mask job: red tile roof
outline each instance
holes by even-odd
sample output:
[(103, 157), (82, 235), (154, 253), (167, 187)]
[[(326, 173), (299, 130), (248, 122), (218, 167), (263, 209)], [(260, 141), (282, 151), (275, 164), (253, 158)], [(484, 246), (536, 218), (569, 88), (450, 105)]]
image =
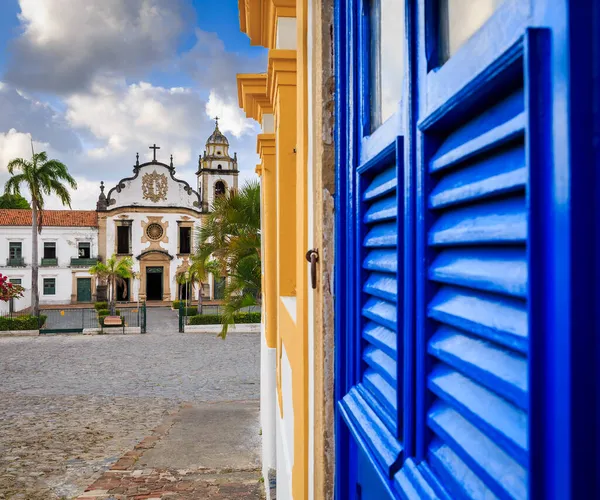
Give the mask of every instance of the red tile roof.
[[(96, 211), (75, 210), (45, 210), (43, 214), (43, 226), (66, 227), (98, 227), (98, 219)], [(0, 209), (0, 226), (32, 226), (32, 211), (29, 209)]]

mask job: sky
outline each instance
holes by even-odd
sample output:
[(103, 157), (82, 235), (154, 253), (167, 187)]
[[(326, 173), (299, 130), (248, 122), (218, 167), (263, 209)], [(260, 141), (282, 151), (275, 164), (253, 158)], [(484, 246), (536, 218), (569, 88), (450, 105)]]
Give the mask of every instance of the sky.
[[(0, 0), (0, 187), (8, 179), (7, 163), (15, 157), (30, 158), (32, 140), (36, 152), (46, 151), (50, 157), (64, 162), (78, 183), (78, 189), (72, 193), (72, 208), (94, 210), (101, 180), (109, 187), (131, 175), (136, 153), (140, 152), (140, 159), (152, 159), (150, 145), (155, 143), (161, 148), (156, 157), (167, 164), (172, 153), (177, 176), (196, 186), (195, 172), (207, 138), (214, 129), (213, 117), (220, 116), (219, 128), (229, 138), (231, 154), (238, 152), (240, 184), (255, 177), (257, 124), (246, 117), (238, 105), (235, 73), (263, 72), (266, 67), (266, 49), (250, 46), (249, 39), (239, 29), (237, 0)], [(59, 201), (51, 197), (46, 204), (46, 208), (61, 208)]]

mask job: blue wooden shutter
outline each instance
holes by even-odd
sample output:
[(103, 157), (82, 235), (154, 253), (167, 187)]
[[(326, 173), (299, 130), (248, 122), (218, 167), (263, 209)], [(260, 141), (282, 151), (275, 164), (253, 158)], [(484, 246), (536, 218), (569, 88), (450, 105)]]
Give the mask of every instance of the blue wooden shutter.
[(358, 187), (359, 207), (357, 226), (357, 292), (359, 308), (356, 321), (358, 335), (356, 347), (357, 381), (343, 399), (341, 406), (342, 415), (355, 438), (371, 462), (382, 471), (384, 476), (390, 479), (397, 469), (402, 451), (399, 406), (398, 359), (399, 344), (398, 325), (400, 297), (398, 276), (399, 256), (398, 236), (401, 232), (398, 216), (399, 197), (398, 174), (399, 168), (397, 154), (403, 151), (398, 144), (392, 144), (372, 161), (358, 168)]
[(527, 231), (525, 131), (526, 125), (523, 90), (519, 89), (444, 136), (428, 164), (428, 207), (430, 222), (426, 237), (429, 257), (426, 278), (428, 285), (426, 352), (423, 370), (425, 389), (424, 435), (427, 446), (425, 463), (420, 466), (426, 476), (432, 474), (452, 498), (527, 498), (528, 439), (527, 435), (528, 385), (527, 261), (526, 250)]

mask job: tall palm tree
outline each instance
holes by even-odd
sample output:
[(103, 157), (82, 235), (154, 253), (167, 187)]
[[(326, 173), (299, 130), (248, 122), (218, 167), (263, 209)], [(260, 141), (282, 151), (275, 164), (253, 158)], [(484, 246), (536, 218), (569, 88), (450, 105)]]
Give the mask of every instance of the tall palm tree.
[(103, 281), (107, 282), (109, 286), (109, 304), (110, 314), (114, 315), (116, 311), (116, 306), (115, 302), (116, 296), (116, 289), (117, 285), (127, 286), (127, 280), (134, 277), (133, 266), (133, 260), (129, 257), (123, 257), (119, 259), (113, 254), (105, 263), (99, 262), (90, 268), (89, 272)]
[(46, 152), (34, 153), (32, 148), (32, 160), (17, 158), (10, 161), (7, 168), (11, 177), (5, 184), (5, 194), (20, 195), (22, 183), (27, 188), (31, 197), (32, 217), (32, 288), (31, 293), (32, 313), (37, 316), (39, 311), (38, 266), (38, 234), (42, 232), (43, 220), (44, 197), (54, 194), (59, 198), (62, 204), (71, 208), (71, 198), (68, 188), (76, 189), (77, 185), (75, 180), (70, 175), (66, 166), (58, 160), (48, 160)]
[(256, 182), (248, 182), (238, 191), (233, 191), (227, 196), (217, 197), (199, 232), (197, 257), (202, 260), (212, 256), (219, 271), (214, 273), (225, 277), (227, 284), (225, 290), (222, 338), (226, 336), (229, 325), (233, 323), (234, 314), (242, 308), (259, 304), (261, 295), (261, 276), (260, 269), (261, 247), (260, 218), (260, 185)]

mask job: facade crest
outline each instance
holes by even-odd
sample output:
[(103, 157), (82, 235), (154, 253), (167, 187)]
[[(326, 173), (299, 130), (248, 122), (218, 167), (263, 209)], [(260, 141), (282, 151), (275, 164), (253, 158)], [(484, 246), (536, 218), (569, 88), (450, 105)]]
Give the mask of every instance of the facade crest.
[(143, 199), (148, 199), (155, 203), (161, 200), (167, 200), (168, 183), (167, 178), (164, 174), (158, 174), (155, 169), (152, 173), (144, 174), (142, 178), (142, 185)]

